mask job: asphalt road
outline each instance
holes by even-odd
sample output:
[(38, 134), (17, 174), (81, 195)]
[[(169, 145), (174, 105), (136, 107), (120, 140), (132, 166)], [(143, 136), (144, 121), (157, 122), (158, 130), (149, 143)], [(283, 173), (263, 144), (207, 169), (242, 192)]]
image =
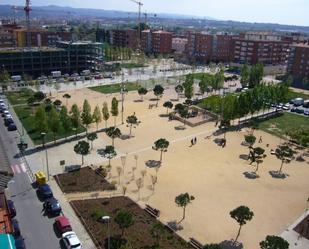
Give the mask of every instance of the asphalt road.
[(27, 168), (25, 163), (23, 160), (16, 156), (19, 152), (17, 145), (20, 139), (19, 133), (15, 131), (8, 132), (3, 123), (3, 118), (0, 116), (0, 135), (4, 143), (5, 150), (14, 173), (14, 178), (9, 184), (7, 197), (14, 201), (17, 214), (16, 218), (20, 225), (21, 233), (25, 240), (26, 248), (29, 249), (55, 249), (60, 248), (59, 238), (57, 238), (53, 227), (54, 219), (51, 219), (46, 216), (43, 216), (42, 209), (42, 204), (37, 197), (36, 190), (32, 187), (30, 179), (27, 172)]

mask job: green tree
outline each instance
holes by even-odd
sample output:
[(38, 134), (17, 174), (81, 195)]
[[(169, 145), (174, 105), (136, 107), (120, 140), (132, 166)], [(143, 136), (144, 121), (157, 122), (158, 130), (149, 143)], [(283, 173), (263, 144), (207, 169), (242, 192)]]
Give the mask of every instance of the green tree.
[(114, 146), (114, 140), (115, 138), (119, 138), (122, 134), (119, 128), (114, 127), (110, 127), (106, 129), (106, 133), (112, 140), (112, 146)]
[(102, 111), (103, 119), (105, 122), (105, 128), (107, 128), (107, 122), (110, 116), (108, 108), (108, 104), (105, 102), (104, 101)]
[(240, 81), (242, 85), (242, 86), (246, 86), (248, 84), (249, 80), (249, 78), (250, 72), (248, 67), (247, 64), (244, 64), (241, 69), (241, 81)]
[(188, 108), (186, 107), (184, 108), (179, 110), (178, 112), (180, 116), (183, 120), (184, 127), (186, 124), (186, 120), (188, 117), (189, 111), (188, 113)]
[(186, 79), (184, 84), (183, 85), (184, 90), (184, 94), (187, 99), (191, 99), (193, 97), (194, 93), (194, 78), (192, 74), (190, 74), (186, 76)]
[(0, 85), (2, 86), (2, 90), (7, 89), (8, 82), (10, 81), (10, 75), (7, 70), (2, 70), (0, 74)]
[(82, 156), (82, 166), (84, 163), (84, 156), (86, 156), (89, 152), (90, 146), (88, 142), (84, 141), (79, 141), (74, 147), (74, 151), (77, 155), (78, 154)]
[(114, 126), (116, 126), (116, 119), (119, 114), (118, 105), (118, 101), (115, 97), (112, 99), (111, 108), (111, 113), (114, 118)]
[(160, 153), (160, 162), (162, 162), (162, 158), (163, 152), (167, 152), (167, 148), (169, 147), (169, 143), (166, 139), (162, 138), (158, 140), (154, 143), (153, 149), (158, 151), (159, 149)]
[(181, 223), (185, 218), (186, 210), (187, 205), (191, 203), (195, 198), (194, 196), (188, 194), (188, 193), (185, 193), (181, 194), (177, 196), (176, 195), (175, 202), (178, 206), (183, 208), (183, 215), (182, 219), (177, 223)]
[(248, 145), (249, 150), (248, 159), (248, 160), (250, 159), (251, 151), (255, 142), (256, 142), (256, 137), (254, 135), (250, 134), (249, 135), (245, 135), (245, 141)]
[(62, 104), (61, 100), (57, 100), (59, 99), (55, 100), (53, 103), (55, 107), (56, 106), (58, 109)]
[(282, 170), (283, 164), (287, 164), (291, 162), (295, 153), (296, 152), (289, 147), (290, 146), (284, 145), (279, 145), (275, 151), (275, 154), (278, 159), (281, 160), (281, 165), (278, 173), (281, 174)]
[(89, 133), (87, 136), (87, 138), (90, 142), (91, 140), (91, 151), (93, 148), (93, 141), (97, 139), (98, 138), (97, 133), (93, 132), (94, 133)]
[(253, 88), (261, 82), (263, 78), (264, 72), (264, 68), (263, 64), (259, 63), (252, 65), (249, 77), (249, 88)]
[(242, 226), (244, 225), (253, 218), (254, 214), (248, 207), (244, 206), (240, 206), (230, 212), (230, 216), (237, 221), (239, 225), (239, 229), (235, 240), (234, 243), (236, 243), (240, 234)]
[(91, 107), (88, 101), (89, 100), (84, 100), (82, 113), (81, 114), (81, 118), (82, 122), (86, 127), (86, 134), (88, 134), (88, 129), (89, 125), (93, 122), (92, 114), (91, 113)]
[(60, 112), (59, 116), (61, 124), (61, 125), (63, 128), (65, 136), (65, 140), (67, 138), (67, 134), (72, 130), (72, 123), (70, 117), (68, 115), (68, 111), (66, 107), (67, 106), (62, 106)]
[(106, 146), (104, 150), (103, 149), (104, 157), (105, 157), (109, 159), (109, 166), (111, 165), (110, 163), (112, 158), (114, 158), (117, 154), (114, 147), (112, 146)]
[(140, 123), (135, 115), (130, 115), (132, 116), (128, 116), (126, 120), (127, 125), (130, 127), (130, 131), (129, 135), (131, 138), (132, 130), (133, 126), (135, 129), (137, 125), (138, 127), (139, 123)]
[(208, 83), (207, 79), (205, 74), (203, 74), (201, 79), (199, 83), (199, 89), (201, 94), (204, 95), (207, 90), (208, 86), (209, 86)]
[(102, 115), (100, 109), (98, 105), (96, 105), (96, 106), (93, 113), (92, 118), (95, 123), (96, 123), (96, 128), (98, 132), (98, 126), (102, 121)]
[(260, 248), (263, 249), (288, 249), (289, 247), (289, 243), (284, 239), (278, 236), (272, 236), (268, 235), (265, 240), (260, 242)]
[(36, 111), (35, 114), (35, 126), (36, 130), (40, 133), (47, 133), (48, 131), (48, 124), (45, 110), (44, 110), (43, 106), (39, 106)]
[(154, 224), (151, 228), (150, 232), (152, 236), (155, 240), (156, 241), (155, 246), (157, 248), (161, 247), (160, 246), (160, 240), (162, 235), (164, 234), (165, 230), (164, 226), (159, 222), (158, 222)]
[(67, 99), (66, 100), (66, 107), (68, 105), (68, 101), (71, 97), (71, 95), (67, 93), (63, 95), (63, 98)]
[(126, 210), (119, 210), (116, 215), (115, 219), (114, 220), (118, 225), (121, 230), (121, 235), (123, 238), (125, 230), (134, 224), (134, 220), (133, 215), (132, 213)]
[(138, 93), (141, 97), (141, 101), (143, 101), (143, 100), (144, 94), (145, 96), (148, 92), (148, 90), (146, 88), (142, 87), (141, 86), (138, 90)]
[(177, 93), (178, 99), (179, 101), (179, 97), (180, 95), (184, 90), (182, 85), (177, 85), (175, 88), (176, 93)]
[(251, 158), (251, 163), (250, 163), (251, 165), (254, 161), (256, 164), (256, 168), (255, 173), (257, 173), (260, 164), (263, 163), (263, 160), (266, 156), (265, 151), (264, 149), (260, 147), (256, 147), (251, 150), (251, 154), (252, 154), (250, 158)]
[(163, 105), (163, 107), (167, 108), (167, 115), (168, 113), (168, 109), (172, 109), (173, 107), (173, 103), (170, 101), (166, 101)]
[(154, 94), (157, 98), (157, 101), (156, 106), (158, 106), (159, 98), (161, 98), (164, 92), (164, 88), (160, 85), (155, 85), (154, 89), (153, 90)]
[(72, 125), (76, 132), (76, 136), (77, 134), (77, 129), (80, 127), (81, 123), (80, 111), (77, 105), (75, 104), (73, 104), (71, 108), (70, 115), (71, 113), (71, 121)]
[(56, 135), (59, 131), (61, 126), (59, 115), (55, 107), (53, 106), (51, 109), (50, 113), (49, 111), (48, 122), (49, 130), (53, 133), (54, 143), (56, 143)]
[(203, 245), (203, 249), (223, 249), (223, 247), (222, 247), (218, 244), (209, 244), (204, 246)]

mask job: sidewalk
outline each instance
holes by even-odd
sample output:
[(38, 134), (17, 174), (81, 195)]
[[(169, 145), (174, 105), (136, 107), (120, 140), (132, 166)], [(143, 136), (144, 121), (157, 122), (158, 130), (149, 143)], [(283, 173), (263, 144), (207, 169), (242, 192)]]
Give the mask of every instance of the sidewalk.
[(69, 220), (74, 232), (76, 233), (78, 237), (81, 241), (83, 246), (83, 249), (95, 249), (97, 248), (94, 244), (88, 233), (85, 229), (83, 225), (80, 221), (78, 217), (77, 217), (68, 200), (65, 194), (63, 194), (55, 180), (52, 177), (49, 182), (49, 184), (51, 187), (53, 191), (55, 198), (59, 200), (61, 206), (64, 214)]

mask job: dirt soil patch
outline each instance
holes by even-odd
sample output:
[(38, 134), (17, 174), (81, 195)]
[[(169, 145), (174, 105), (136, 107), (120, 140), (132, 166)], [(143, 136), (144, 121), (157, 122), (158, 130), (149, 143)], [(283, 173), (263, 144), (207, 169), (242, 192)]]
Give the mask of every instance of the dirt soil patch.
[[(72, 201), (71, 204), (79, 217), (80, 217), (86, 228), (93, 238), (98, 248), (108, 248), (108, 232), (107, 224), (102, 223), (100, 219), (103, 216), (107, 215), (111, 217), (110, 223), (111, 245), (111, 249), (125, 248), (144, 249), (148, 249), (155, 248), (156, 240), (151, 234), (151, 230), (154, 225), (159, 223), (156, 219), (151, 216), (130, 199), (126, 197), (116, 197), (112, 198), (108, 198), (87, 200)], [(159, 249), (169, 249), (173, 248), (182, 249), (193, 249), (190, 245), (176, 234), (171, 231), (163, 225), (159, 238)], [(134, 218), (134, 224), (125, 230), (124, 236), (121, 239), (121, 231), (114, 219), (119, 210), (125, 210), (131, 212)], [(129, 247), (120, 247), (125, 245)], [(119, 246), (119, 241), (121, 241)]]
[(88, 166), (89, 167), (85, 167), (73, 172), (65, 173), (56, 175), (55, 178), (57, 182), (61, 189), (64, 193), (81, 192), (101, 191), (108, 190), (114, 190), (115, 186), (114, 185), (109, 183), (104, 177), (98, 174)]
[(309, 215), (308, 215), (293, 229), (303, 237), (307, 238), (309, 241)]

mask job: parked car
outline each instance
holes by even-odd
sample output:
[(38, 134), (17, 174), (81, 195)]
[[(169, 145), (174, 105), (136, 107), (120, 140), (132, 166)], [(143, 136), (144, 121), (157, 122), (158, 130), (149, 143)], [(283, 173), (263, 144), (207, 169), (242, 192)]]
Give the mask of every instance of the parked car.
[(14, 237), (18, 237), (22, 234), (21, 233), (18, 221), (16, 219), (12, 219), (12, 221), (13, 233)]
[(309, 116), (309, 110), (305, 110), (304, 113), (304, 115)]
[(296, 109), (298, 108), (291, 108), (290, 112), (291, 111), (292, 112), (296, 112)]
[(14, 203), (12, 200), (8, 200), (7, 202), (8, 208), (10, 215), (11, 218), (14, 218), (16, 215), (16, 211)]
[(305, 108), (309, 108), (309, 100), (305, 100), (307, 101), (304, 101), (303, 106)]
[(8, 118), (4, 120), (5, 127), (6, 125), (8, 128), (9, 124), (14, 123), (14, 120), (12, 118)]
[(290, 104), (285, 104), (282, 109), (285, 110), (290, 110), (291, 107)]
[(67, 232), (72, 231), (72, 228), (67, 217), (63, 216), (62, 216), (55, 218), (55, 223), (58, 230), (61, 234), (63, 234)]
[(44, 202), (43, 207), (44, 208), (46, 213), (50, 215), (55, 216), (60, 215), (60, 214), (62, 210), (59, 201), (53, 197), (52, 197), (50, 198), (49, 198)]
[(41, 184), (43, 185), (39, 185), (38, 190), (39, 195), (44, 199), (50, 198), (53, 197), (53, 194), (51, 189), (49, 185), (47, 184)]
[(64, 241), (65, 248), (70, 249), (81, 249), (82, 247), (82, 245), (75, 232), (71, 231), (72, 232), (67, 232), (62, 235), (63, 243)]
[(292, 100), (294, 105), (295, 106), (299, 106), (303, 105), (304, 101), (304, 99), (302, 98), (296, 98)]
[(8, 126), (7, 130), (10, 131), (16, 131), (17, 129), (16, 125), (14, 124), (16, 123), (10, 123)]
[(304, 110), (300, 108), (296, 108), (295, 112), (299, 114), (303, 114), (304, 112)]
[(17, 237), (19, 238), (15, 238), (15, 245), (16, 249), (26, 249), (25, 242), (24, 243), (24, 238), (21, 236)]
[(61, 214), (62, 210), (62, 209), (59, 202), (56, 198), (52, 197), (53, 198), (49, 198), (44, 202), (43, 206), (45, 206), (45, 212), (49, 215), (55, 216), (59, 216)]

